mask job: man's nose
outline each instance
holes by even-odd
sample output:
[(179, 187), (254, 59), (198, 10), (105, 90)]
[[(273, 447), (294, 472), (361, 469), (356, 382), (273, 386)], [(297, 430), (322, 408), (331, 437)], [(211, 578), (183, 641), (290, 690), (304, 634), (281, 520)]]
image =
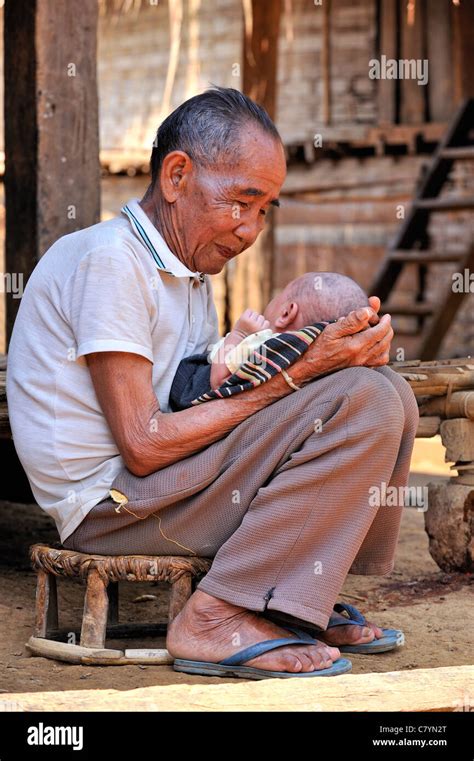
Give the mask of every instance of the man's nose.
[(235, 235), (245, 243), (248, 248), (254, 243), (264, 226), (264, 218), (262, 215), (260, 218), (243, 220), (240, 220), (239, 224), (234, 231)]

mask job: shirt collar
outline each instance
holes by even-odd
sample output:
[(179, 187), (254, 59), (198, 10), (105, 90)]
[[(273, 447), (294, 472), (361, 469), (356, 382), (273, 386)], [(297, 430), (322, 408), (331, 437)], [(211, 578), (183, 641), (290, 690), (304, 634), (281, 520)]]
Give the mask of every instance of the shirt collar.
[(194, 272), (187, 267), (175, 256), (166, 243), (161, 235), (151, 222), (139, 203), (139, 199), (135, 198), (129, 201), (122, 207), (121, 212), (127, 216), (134, 232), (141, 242), (149, 252), (158, 268), (176, 277), (187, 277), (198, 278), (202, 283), (204, 280), (204, 273)]

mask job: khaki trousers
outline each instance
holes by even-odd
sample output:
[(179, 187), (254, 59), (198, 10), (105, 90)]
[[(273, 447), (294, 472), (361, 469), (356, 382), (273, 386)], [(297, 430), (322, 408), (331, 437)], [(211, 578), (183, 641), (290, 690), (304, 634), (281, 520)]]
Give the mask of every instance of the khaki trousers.
[(369, 498), (371, 487), (406, 486), (419, 411), (410, 385), (389, 368), (352, 368), (331, 373), (253, 414), (221, 440), (179, 462), (140, 479), (124, 468), (112, 485), (128, 497), (128, 504), (117, 512), (117, 504), (108, 498), (95, 506), (63, 545), (77, 551), (115, 555), (120, 554), (197, 555), (213, 558), (212, 567), (197, 587), (213, 596), (254, 611), (277, 610), (324, 628), (348, 573), (384, 575), (392, 571), (403, 506), (374, 506)]

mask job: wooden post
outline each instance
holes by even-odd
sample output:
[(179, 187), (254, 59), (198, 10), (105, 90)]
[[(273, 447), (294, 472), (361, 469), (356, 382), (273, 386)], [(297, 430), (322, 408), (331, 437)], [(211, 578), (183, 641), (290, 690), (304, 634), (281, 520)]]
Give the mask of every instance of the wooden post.
[(452, 38), (451, 17), (452, 0), (437, 0), (437, 2), (430, 3), (426, 13), (428, 57), (429, 61), (429, 81), (428, 85), (429, 107), (429, 116), (431, 121), (438, 122), (450, 121), (453, 111), (453, 73), (451, 43)]
[(107, 591), (107, 582), (102, 579), (97, 569), (92, 568), (89, 572), (87, 578), (87, 584), (84, 602), (84, 606), (80, 642), (82, 647), (103, 649), (105, 643), (109, 601)]
[[(53, 0), (6, 0), (4, 16), (5, 83), (5, 145), (6, 247), (6, 272), (23, 279), (23, 287), (39, 258), (52, 243), (63, 235), (93, 224), (99, 220), (100, 204), (100, 180), (96, 67), (97, 21), (97, 0), (82, 0), (79, 13), (78, 4)], [(7, 293), (7, 341), (10, 337), (20, 300)]]
[[(397, 0), (384, 0), (379, 4), (380, 14), (380, 30), (379, 55), (385, 55), (387, 59), (398, 59), (398, 11)], [(380, 125), (387, 124), (392, 124), (398, 121), (398, 80), (390, 79), (379, 79), (377, 83), (378, 93), (378, 120)]]
[(40, 569), (37, 573), (36, 602), (36, 610), (35, 637), (47, 637), (51, 630), (58, 629), (58, 615), (57, 594), (56, 577)]
[[(426, 59), (426, 29), (425, 6), (424, 0), (417, 0), (413, 6), (414, 15), (411, 21), (407, 17), (406, 4), (402, 1), (402, 10), (400, 15), (401, 37), (401, 59), (411, 60)], [(420, 124), (426, 121), (427, 97), (427, 85), (419, 85), (417, 80), (413, 78), (407, 78), (400, 81), (401, 95), (401, 123), (406, 124)]]
[(331, 120), (331, 45), (330, 22), (331, 11), (330, 0), (325, 0), (323, 6), (322, 46), (321, 47), (321, 67), (323, 79), (322, 119), (323, 125), (329, 125)]
[(190, 573), (183, 573), (180, 578), (171, 585), (168, 617), (168, 621), (170, 624), (182, 609), (192, 593), (192, 577)]
[(474, 4), (470, 2), (462, 2), (458, 5), (452, 5), (453, 41), (452, 53), (454, 64), (454, 92), (456, 105), (466, 98), (474, 97), (474, 47), (472, 43), (472, 31), (474, 27)]
[[(245, 18), (243, 46), (243, 69), (242, 86), (243, 92), (264, 107), (274, 121), (276, 116), (278, 35), (279, 34), (281, 11), (281, 0), (243, 0)], [(267, 215), (265, 228), (251, 249), (238, 257), (232, 279), (228, 278), (231, 291), (230, 320), (234, 321), (240, 314), (239, 295), (241, 301), (245, 300), (245, 306), (261, 311), (271, 298), (274, 262), (274, 212), (272, 208)], [(238, 293), (239, 273), (241, 268), (247, 269), (247, 275), (240, 284), (241, 295)], [(253, 283), (257, 283), (257, 289), (252, 288)]]

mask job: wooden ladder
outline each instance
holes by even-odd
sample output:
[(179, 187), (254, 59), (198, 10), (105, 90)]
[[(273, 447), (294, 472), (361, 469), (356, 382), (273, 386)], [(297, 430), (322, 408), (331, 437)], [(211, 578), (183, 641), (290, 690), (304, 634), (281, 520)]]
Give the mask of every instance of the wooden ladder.
[[(421, 180), (410, 210), (399, 230), (371, 286), (370, 293), (378, 295), (382, 302), (382, 312), (388, 312), (393, 315), (413, 316), (417, 322), (414, 332), (407, 334), (419, 336), (417, 355), (420, 359), (433, 359), (461, 304), (468, 292), (465, 288), (459, 293), (454, 291), (450, 282), (439, 303), (434, 304), (425, 300), (426, 281), (429, 264), (450, 263), (458, 265), (452, 271), (461, 272), (474, 270), (474, 241), (461, 253), (447, 253), (429, 249), (429, 237), (427, 229), (431, 213), (459, 210), (474, 210), (474, 197), (438, 198), (440, 191), (448, 178), (454, 161), (474, 161), (474, 140), (471, 134), (474, 130), (474, 99), (468, 99), (461, 104), (444, 137), (440, 142), (429, 166)], [(414, 263), (418, 265), (418, 288), (415, 301), (410, 304), (402, 305), (386, 303), (404, 266)]]

